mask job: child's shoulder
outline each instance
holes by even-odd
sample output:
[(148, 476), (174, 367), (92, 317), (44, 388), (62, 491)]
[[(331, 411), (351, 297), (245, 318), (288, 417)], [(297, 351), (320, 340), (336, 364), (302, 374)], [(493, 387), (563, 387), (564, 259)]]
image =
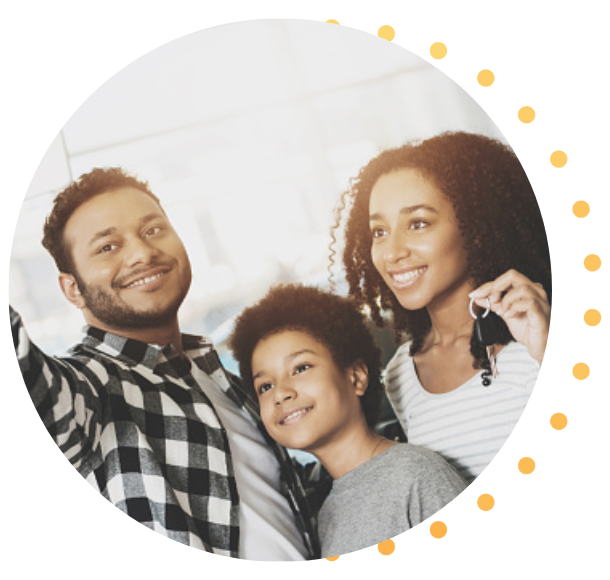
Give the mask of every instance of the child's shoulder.
[(434, 471), (440, 469), (451, 468), (447, 462), (437, 453), (429, 449), (407, 443), (397, 443), (385, 452), (389, 454), (386, 461), (399, 465), (401, 470), (406, 468), (412, 470)]

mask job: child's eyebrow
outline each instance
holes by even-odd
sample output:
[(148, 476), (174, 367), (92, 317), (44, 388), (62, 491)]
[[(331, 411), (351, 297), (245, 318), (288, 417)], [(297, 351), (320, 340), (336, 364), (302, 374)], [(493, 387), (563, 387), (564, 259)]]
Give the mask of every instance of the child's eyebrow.
[[(289, 362), (303, 354), (311, 354), (315, 355), (317, 354), (314, 350), (308, 349), (303, 349), (298, 351), (291, 353), (285, 357), (285, 362)], [(265, 374), (265, 370), (264, 369), (252, 376), (252, 381), (254, 381), (261, 376)]]

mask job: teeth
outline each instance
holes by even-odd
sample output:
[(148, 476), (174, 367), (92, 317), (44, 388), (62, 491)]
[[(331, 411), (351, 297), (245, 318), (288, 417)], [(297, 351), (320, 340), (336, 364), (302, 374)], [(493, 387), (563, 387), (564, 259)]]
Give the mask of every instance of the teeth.
[(301, 415), (303, 415), (307, 413), (312, 408), (310, 407), (308, 408), (299, 410), (292, 413), (286, 417), (281, 421), (281, 425), (288, 421), (290, 421)]
[(398, 283), (403, 283), (408, 281), (420, 275), (424, 272), (426, 268), (422, 267), (408, 272), (397, 274), (392, 275), (393, 280)]
[(136, 281), (128, 285), (127, 288), (129, 288), (145, 284), (160, 278), (162, 276), (162, 272), (153, 276), (147, 277), (144, 278)]

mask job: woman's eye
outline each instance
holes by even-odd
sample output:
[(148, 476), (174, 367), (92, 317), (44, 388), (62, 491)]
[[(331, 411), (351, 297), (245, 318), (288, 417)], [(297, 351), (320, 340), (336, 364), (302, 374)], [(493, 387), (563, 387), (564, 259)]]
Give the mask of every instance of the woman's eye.
[(376, 228), (372, 228), (371, 233), (372, 238), (374, 239), (378, 239), (386, 235), (386, 233), (387, 233), (385, 229), (380, 227), (374, 227)]
[(410, 225), (410, 229), (418, 230), (427, 227), (428, 224), (429, 223), (423, 220), (413, 220)]

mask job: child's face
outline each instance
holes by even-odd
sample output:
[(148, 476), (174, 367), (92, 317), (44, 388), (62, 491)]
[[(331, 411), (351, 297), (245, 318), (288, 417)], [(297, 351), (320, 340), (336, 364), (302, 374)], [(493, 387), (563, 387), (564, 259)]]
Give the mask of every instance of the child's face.
[(352, 429), (359, 429), (366, 426), (359, 398), (365, 391), (367, 384), (366, 368), (358, 363), (344, 371), (338, 367), (328, 349), (311, 335), (301, 331), (285, 330), (270, 336), (258, 342), (252, 356), (252, 367), (254, 387), (259, 400), (262, 420), (271, 437), (286, 447), (313, 452), (343, 436), (348, 436)]
[(474, 288), (467, 276), (467, 257), (452, 204), (435, 185), (423, 177), (419, 171), (412, 169), (402, 169), (381, 176), (372, 189), (369, 206), (369, 213), (372, 242), (371, 252), (373, 264), (401, 305), (409, 311), (440, 304), (450, 296), (465, 295)]

